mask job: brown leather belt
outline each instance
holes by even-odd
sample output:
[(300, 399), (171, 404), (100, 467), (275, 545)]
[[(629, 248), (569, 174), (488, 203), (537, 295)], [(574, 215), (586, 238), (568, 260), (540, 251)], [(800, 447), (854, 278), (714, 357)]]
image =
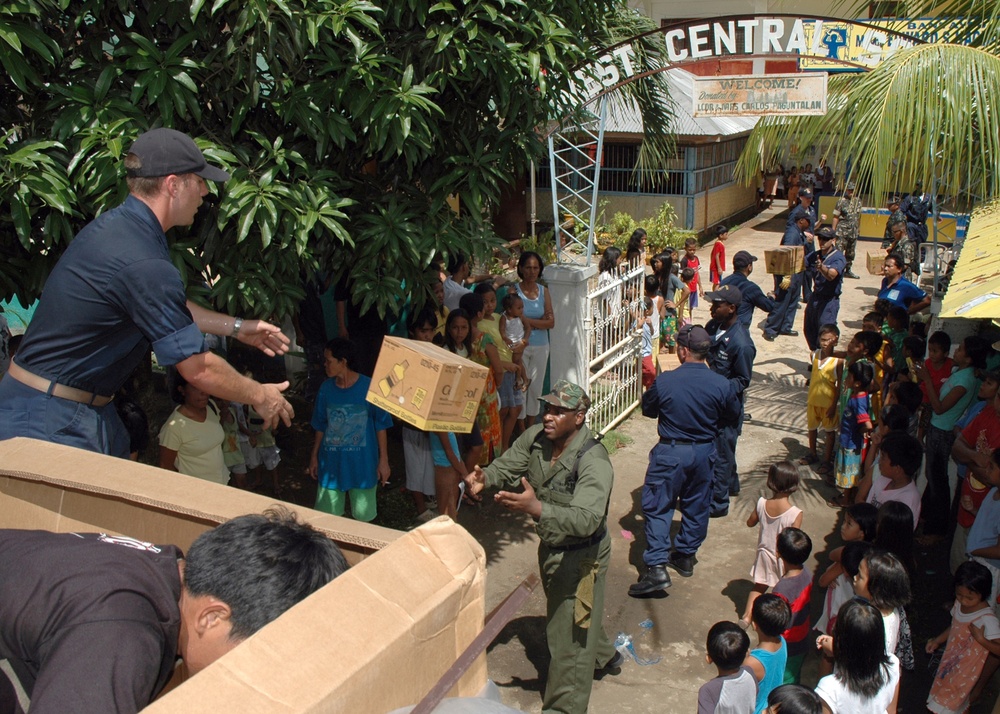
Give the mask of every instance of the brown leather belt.
[(75, 402), (100, 407), (105, 406), (113, 401), (113, 396), (102, 396), (79, 389), (60, 384), (31, 373), (17, 365), (14, 361), (11, 361), (7, 374), (16, 380), (27, 386), (49, 395)]

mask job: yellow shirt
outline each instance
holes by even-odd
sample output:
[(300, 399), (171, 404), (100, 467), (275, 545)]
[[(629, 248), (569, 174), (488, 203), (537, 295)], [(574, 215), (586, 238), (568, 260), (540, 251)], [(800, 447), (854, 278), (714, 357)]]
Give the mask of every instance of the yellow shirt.
[(837, 401), (837, 367), (841, 360), (835, 357), (822, 358), (818, 349), (812, 355), (812, 367), (807, 398), (807, 404), (811, 407), (829, 407)]
[(477, 325), (480, 331), (490, 336), (497, 347), (500, 359), (508, 362), (512, 361), (512, 354), (510, 348), (500, 334), (499, 324), (500, 314), (494, 312), (490, 317), (481, 319)]

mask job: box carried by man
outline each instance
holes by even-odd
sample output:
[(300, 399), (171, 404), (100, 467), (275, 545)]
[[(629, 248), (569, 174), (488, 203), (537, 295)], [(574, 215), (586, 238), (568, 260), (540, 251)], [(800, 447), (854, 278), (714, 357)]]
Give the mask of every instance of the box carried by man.
[(767, 274), (790, 275), (802, 272), (804, 268), (805, 258), (805, 246), (783, 246), (772, 250), (765, 250), (765, 265)]

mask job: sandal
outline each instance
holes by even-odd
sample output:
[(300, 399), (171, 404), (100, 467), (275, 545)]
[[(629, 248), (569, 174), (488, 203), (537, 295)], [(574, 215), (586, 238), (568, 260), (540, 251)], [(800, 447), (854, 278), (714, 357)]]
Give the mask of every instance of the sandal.
[(822, 476), (826, 476), (832, 474), (833, 469), (832, 465), (828, 462), (824, 462), (815, 469), (816, 473)]
[(841, 495), (835, 498), (827, 500), (826, 503), (829, 507), (836, 509), (842, 509), (847, 508), (853, 504), (845, 499), (843, 495)]
[(810, 453), (805, 456), (798, 459), (796, 462), (798, 465), (807, 466), (815, 463), (819, 461), (819, 457), (814, 453)]

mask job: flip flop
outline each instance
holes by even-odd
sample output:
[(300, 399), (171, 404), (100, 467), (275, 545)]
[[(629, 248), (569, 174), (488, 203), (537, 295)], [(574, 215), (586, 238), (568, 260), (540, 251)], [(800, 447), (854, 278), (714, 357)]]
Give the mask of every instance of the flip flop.
[(819, 461), (818, 455), (810, 453), (803, 457), (800, 458), (795, 462), (799, 465), (807, 466), (815, 463)]
[(844, 501), (844, 497), (842, 495), (836, 498), (827, 500), (826, 503), (829, 507), (836, 509), (842, 509), (847, 508), (852, 504)]
[(826, 462), (821, 464), (815, 469), (816, 473), (822, 476), (826, 476), (831, 474), (833, 469), (830, 463)]

